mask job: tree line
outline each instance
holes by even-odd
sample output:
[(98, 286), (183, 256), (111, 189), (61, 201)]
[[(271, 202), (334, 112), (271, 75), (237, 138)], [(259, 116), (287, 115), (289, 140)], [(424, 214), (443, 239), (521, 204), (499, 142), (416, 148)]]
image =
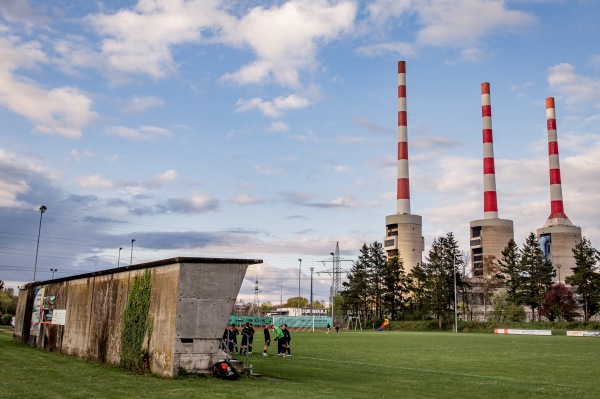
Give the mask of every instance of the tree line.
[(505, 247), (499, 260), (487, 255), (483, 260), (483, 276), (474, 278), (467, 273), (468, 256), (460, 252), (453, 233), (449, 232), (444, 236), (435, 238), (424, 262), (415, 265), (409, 273), (405, 272), (401, 254), (387, 260), (382, 243), (363, 244), (358, 257), (352, 266), (335, 301), (337, 314), (351, 314), (365, 322), (382, 320), (386, 318), (394, 320), (436, 320), (440, 328), (444, 325), (451, 324), (456, 310), (463, 320), (525, 321), (527, 317), (526, 309), (530, 311), (530, 320), (540, 320), (544, 317), (551, 321), (560, 320), (571, 321), (581, 316), (586, 323), (589, 318), (600, 311), (600, 271), (598, 265), (600, 254), (585, 237), (572, 250), (576, 265), (572, 275), (564, 279), (567, 284), (553, 283), (556, 272), (555, 267), (545, 257), (533, 232), (528, 235), (520, 249), (513, 239)]

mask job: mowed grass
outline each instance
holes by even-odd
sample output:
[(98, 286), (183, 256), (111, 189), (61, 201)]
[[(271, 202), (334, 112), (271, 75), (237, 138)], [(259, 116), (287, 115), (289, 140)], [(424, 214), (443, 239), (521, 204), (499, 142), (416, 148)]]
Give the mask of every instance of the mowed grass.
[(270, 357), (262, 357), (262, 331), (257, 331), (254, 354), (249, 357), (255, 371), (271, 378), (242, 377), (239, 381), (224, 381), (211, 377), (188, 376), (171, 380), (130, 374), (120, 369), (36, 349), (13, 342), (10, 335), (0, 333), (0, 398), (28, 398), (42, 395), (46, 398), (256, 398), (260, 397), (309, 398), (600, 398), (600, 339), (591, 337), (533, 336), (374, 331), (329, 333), (319, 332), (292, 332), (292, 358), (274, 357), (275, 347), (270, 347)]

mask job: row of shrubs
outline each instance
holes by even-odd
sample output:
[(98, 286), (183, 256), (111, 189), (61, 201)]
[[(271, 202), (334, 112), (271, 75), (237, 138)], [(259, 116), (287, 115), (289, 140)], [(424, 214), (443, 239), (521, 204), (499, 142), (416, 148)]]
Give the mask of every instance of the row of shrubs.
[[(532, 329), (541, 329), (552, 330), (554, 335), (565, 335), (567, 330), (575, 330), (596, 331), (600, 330), (600, 322), (549, 322), (545, 321), (539, 322), (489, 322), (459, 321), (458, 326), (459, 332), (493, 333), (495, 328)], [(391, 321), (389, 327), (391, 330), (404, 331), (440, 331), (437, 320), (427, 320), (425, 321)], [(450, 322), (442, 325), (442, 330), (450, 331), (454, 328)]]

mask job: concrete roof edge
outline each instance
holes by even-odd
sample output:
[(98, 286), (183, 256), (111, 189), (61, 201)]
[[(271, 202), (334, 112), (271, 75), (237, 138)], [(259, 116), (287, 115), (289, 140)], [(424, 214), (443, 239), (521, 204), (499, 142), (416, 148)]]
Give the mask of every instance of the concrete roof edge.
[(246, 264), (246, 265), (263, 263), (263, 260), (257, 259), (218, 258), (190, 257), (176, 257), (155, 261), (118, 267), (97, 271), (49, 280), (36, 281), (20, 286), (20, 289), (25, 289), (36, 286), (62, 282), (81, 278), (85, 278), (105, 275), (120, 272), (151, 268), (173, 264), (180, 264), (184, 263), (188, 264), (192, 263), (204, 264), (208, 263), (225, 264)]

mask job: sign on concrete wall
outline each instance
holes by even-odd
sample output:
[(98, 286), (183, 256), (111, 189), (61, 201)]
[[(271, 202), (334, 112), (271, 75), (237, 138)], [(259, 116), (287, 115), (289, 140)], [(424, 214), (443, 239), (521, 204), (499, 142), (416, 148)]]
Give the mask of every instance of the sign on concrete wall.
[(42, 312), (42, 305), (44, 293), (44, 288), (37, 287), (34, 292), (34, 299), (32, 313), (30, 328), (30, 335), (38, 336), (40, 332), (40, 325), (43, 317)]
[(51, 323), (54, 325), (65, 325), (66, 319), (66, 309), (54, 309)]

